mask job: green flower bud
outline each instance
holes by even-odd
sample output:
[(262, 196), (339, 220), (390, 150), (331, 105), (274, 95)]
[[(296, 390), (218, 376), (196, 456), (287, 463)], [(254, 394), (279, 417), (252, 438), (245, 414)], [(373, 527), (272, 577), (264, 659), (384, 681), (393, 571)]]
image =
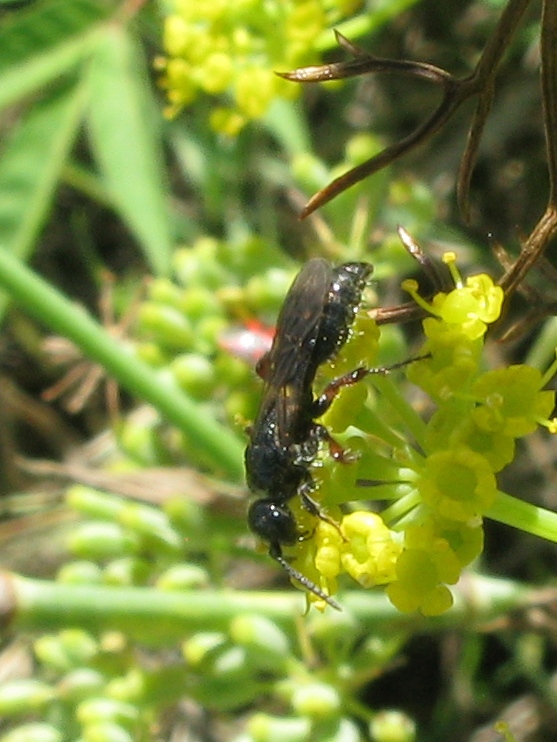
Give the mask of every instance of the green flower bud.
[(312, 732), (316, 738), (323, 742), (362, 742), (362, 736), (359, 729), (354, 722), (346, 718), (337, 718), (333, 719), (314, 722)]
[(92, 725), (103, 722), (111, 722), (123, 726), (127, 729), (132, 730), (139, 720), (139, 709), (134, 705), (110, 698), (104, 697), (88, 698), (80, 703), (76, 711), (76, 717), (80, 724), (84, 726)]
[(224, 646), (227, 642), (226, 636), (220, 632), (205, 632), (196, 634), (182, 644), (182, 652), (185, 659), (193, 669), (197, 669), (206, 664), (215, 651)]
[(166, 551), (177, 553), (181, 552), (182, 546), (182, 538), (172, 527), (165, 513), (156, 508), (134, 502), (126, 502), (119, 515), (119, 522), (128, 529), (136, 533), (146, 542), (147, 548), (158, 549), (162, 548)]
[(180, 291), (179, 308), (190, 318), (194, 320), (199, 320), (208, 316), (222, 316), (222, 306), (217, 294), (212, 290), (202, 286), (191, 285)]
[(416, 727), (414, 721), (401, 711), (395, 710), (386, 710), (376, 714), (369, 725), (370, 735), (374, 742), (413, 742), (416, 738)]
[(63, 565), (58, 572), (56, 577), (57, 581), (63, 584), (84, 585), (94, 585), (102, 584), (102, 579), (103, 573), (99, 565), (93, 562), (84, 560), (79, 560)]
[(224, 647), (215, 653), (212, 672), (215, 677), (222, 679), (237, 679), (240, 683), (242, 678), (247, 677), (249, 669), (248, 664), (248, 657), (247, 653), (243, 647), (229, 646), (231, 647)]
[(147, 582), (152, 570), (152, 565), (146, 560), (136, 557), (121, 557), (123, 558), (113, 560), (104, 567), (103, 574), (103, 582), (107, 585), (125, 587), (123, 586), (143, 585)]
[(340, 656), (343, 652), (343, 647), (352, 647), (355, 641), (360, 641), (360, 637), (361, 627), (359, 623), (349, 611), (329, 611), (325, 613), (314, 612), (311, 617), (311, 626), (310, 630), (311, 636), (324, 645), (329, 646), (333, 646)]
[(316, 719), (324, 719), (338, 716), (342, 704), (342, 700), (338, 690), (331, 685), (318, 682), (312, 682), (303, 685), (299, 685), (294, 691), (291, 701), (293, 710), (301, 716), (305, 716)]
[(1, 742), (62, 742), (64, 736), (60, 730), (50, 724), (37, 722), (22, 725), (2, 736)]
[(150, 281), (148, 294), (150, 299), (157, 304), (164, 304), (182, 309), (180, 305), (183, 297), (183, 291), (177, 285), (167, 278), (157, 278)]
[(167, 515), (172, 526), (178, 530), (186, 540), (201, 538), (202, 540), (206, 539), (207, 526), (205, 510), (197, 503), (181, 495), (179, 495), (168, 500), (163, 506), (163, 512)]
[(109, 722), (102, 722), (89, 725), (83, 729), (82, 736), (84, 742), (134, 742), (136, 736), (131, 734), (121, 726), (117, 724)]
[(250, 654), (250, 664), (268, 668), (271, 671), (279, 671), (291, 655), (292, 650), (287, 635), (272, 621), (262, 616), (251, 614), (243, 614), (234, 618), (231, 622), (229, 629), (230, 636), (233, 641), (249, 650)]
[(254, 681), (249, 675), (245, 674), (240, 676), (235, 674), (230, 676), (204, 677), (200, 678), (196, 684), (193, 694), (196, 700), (209, 709), (225, 712), (244, 707), (254, 703), (264, 691), (265, 687), (263, 683)]
[(156, 342), (142, 341), (135, 346), (135, 351), (138, 358), (154, 368), (160, 368), (166, 365), (168, 362), (167, 356), (161, 348)]
[(30, 678), (6, 682), (0, 685), (0, 717), (33, 713), (41, 710), (46, 705), (57, 697), (57, 693), (51, 686), (44, 682)]
[(84, 667), (80, 667), (66, 674), (57, 685), (60, 698), (68, 702), (77, 702), (94, 695), (99, 695), (106, 685), (106, 678), (100, 671), (90, 668)]
[(132, 555), (138, 552), (142, 546), (138, 536), (125, 530), (119, 524), (104, 522), (90, 522), (78, 525), (68, 539), (69, 549), (78, 556), (97, 560), (101, 560), (118, 557), (125, 555)]
[(180, 387), (194, 398), (201, 399), (207, 399), (212, 395), (217, 381), (213, 365), (206, 357), (197, 353), (185, 353), (176, 357), (170, 367)]
[(142, 418), (135, 416), (129, 416), (122, 421), (118, 431), (118, 441), (122, 450), (136, 463), (146, 466), (159, 466), (161, 454), (160, 450), (161, 446), (158, 419), (154, 417)]
[(203, 287), (209, 289), (217, 289), (229, 282), (230, 277), (227, 271), (220, 263), (218, 259), (218, 254), (220, 247), (218, 241), (209, 237), (198, 239), (192, 249), (185, 249), (176, 251), (174, 258), (175, 271), (179, 281), (185, 287)]
[(208, 315), (198, 321), (196, 329), (196, 338), (195, 347), (199, 352), (203, 352), (211, 355), (219, 345), (219, 340), (222, 334), (228, 328), (229, 324), (223, 315)]
[(163, 573), (156, 582), (156, 588), (167, 591), (173, 591), (197, 589), (208, 586), (210, 582), (210, 578), (208, 572), (200, 566), (192, 564), (175, 564)]
[(274, 717), (267, 714), (259, 713), (252, 716), (247, 726), (249, 733), (256, 742), (305, 742), (311, 738), (311, 725), (309, 719), (282, 717)]
[(292, 281), (292, 273), (277, 268), (268, 270), (264, 275), (255, 275), (248, 281), (245, 290), (246, 302), (259, 314), (266, 312), (277, 312)]
[(66, 492), (66, 502), (69, 507), (83, 515), (97, 519), (111, 521), (117, 517), (124, 506), (123, 500), (109, 493), (105, 492), (83, 485), (72, 485)]
[(147, 692), (147, 687), (149, 682), (144, 671), (143, 671), (136, 666), (124, 675), (113, 678), (106, 684), (105, 695), (113, 699), (134, 704), (141, 704), (145, 698)]
[(215, 373), (218, 379), (227, 385), (244, 388), (250, 384), (253, 378), (253, 370), (248, 362), (240, 358), (236, 358), (227, 351), (219, 354), (215, 361)]
[(246, 426), (245, 421), (250, 421), (254, 420), (257, 414), (258, 407), (258, 403), (253, 394), (238, 390), (229, 394), (224, 403), (224, 407), (229, 420), (242, 429)]
[(59, 670), (68, 671), (87, 663), (98, 653), (98, 643), (86, 632), (79, 629), (67, 629), (56, 635), (46, 635), (37, 639), (34, 645), (34, 651), (38, 660)]
[(190, 320), (180, 311), (173, 307), (152, 302), (144, 302), (139, 309), (138, 320), (140, 329), (151, 334), (162, 345), (170, 349), (180, 350), (191, 347), (195, 334)]

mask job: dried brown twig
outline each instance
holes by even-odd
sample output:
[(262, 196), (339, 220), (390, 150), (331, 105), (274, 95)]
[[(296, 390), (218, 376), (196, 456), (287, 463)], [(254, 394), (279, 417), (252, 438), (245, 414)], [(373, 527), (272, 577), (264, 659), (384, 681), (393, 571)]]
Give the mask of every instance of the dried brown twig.
[[(61, 399), (63, 407), (71, 414), (76, 414), (82, 411), (98, 388), (105, 382), (106, 402), (108, 413), (113, 425), (119, 421), (119, 397), (118, 386), (115, 380), (108, 377), (103, 366), (84, 357), (79, 349), (65, 337), (51, 336), (46, 338), (43, 343), (43, 350), (52, 363), (66, 368), (64, 375), (53, 385), (42, 392), (42, 399), (48, 402)], [(106, 271), (103, 276), (99, 301), (100, 315), (105, 329), (115, 338), (124, 342), (136, 317), (139, 303), (145, 287), (141, 286), (123, 316), (116, 320), (114, 300), (115, 277)]]
[[(451, 290), (452, 280), (446, 266), (440, 264), (424, 252), (407, 230), (400, 225), (397, 231), (402, 244), (408, 252), (417, 262), (424, 273), (429, 279), (434, 293)], [(378, 325), (411, 321), (422, 319), (426, 314), (423, 308), (414, 301), (409, 302), (391, 307), (378, 307), (371, 313)]]
[(541, 84), (544, 126), (550, 187), (547, 206), (542, 216), (523, 245), (520, 254), (514, 263), (505, 273), (499, 282), (507, 295), (513, 293), (529, 272), (543, 256), (550, 242), (557, 234), (557, 3), (553, 0), (544, 0), (542, 13), (541, 34)]
[[(524, 298), (528, 307), (525, 313), (498, 338), (500, 343), (511, 342), (523, 336), (540, 322), (557, 313), (557, 300), (552, 295), (549, 299), (525, 280), (517, 285), (517, 290)], [(513, 268), (513, 262), (510, 256), (503, 246), (497, 243), (492, 243), (492, 249), (501, 266), (508, 272)], [(557, 286), (557, 270), (542, 256), (537, 265), (539, 270), (552, 285)]]
[(430, 116), (409, 135), (388, 147), (370, 159), (337, 178), (311, 198), (301, 212), (302, 219), (359, 181), (385, 167), (430, 138), (443, 127), (464, 101), (477, 94), (479, 98), (473, 118), (465, 151), (462, 158), (457, 187), (460, 207), (464, 215), (468, 214), (467, 202), (470, 179), (477, 154), (480, 139), (493, 97), (494, 81), (498, 66), (525, 12), (532, 0), (509, 0), (493, 33), (472, 73), (464, 78), (457, 78), (444, 70), (433, 65), (405, 60), (382, 59), (368, 54), (336, 32), (339, 45), (352, 55), (353, 59), (345, 62), (301, 68), (285, 73), (277, 73), (286, 79), (303, 83), (335, 80), (365, 74), (383, 72), (402, 74), (427, 80), (442, 87), (442, 100)]
[[(442, 91), (442, 99), (430, 116), (407, 136), (331, 182), (308, 201), (300, 215), (304, 218), (348, 188), (390, 164), (429, 139), (443, 127), (464, 101), (474, 96), (478, 96), (457, 178), (457, 194), (460, 211), (465, 219), (469, 219), (469, 188), (481, 138), (492, 103), (497, 70), (516, 30), (532, 0), (509, 0), (472, 73), (466, 77), (458, 78), (433, 65), (404, 60), (383, 59), (370, 55), (337, 33), (338, 42), (353, 58), (347, 61), (326, 65), (301, 68), (280, 75), (289, 80), (305, 83), (340, 79), (371, 73), (394, 73), (427, 80), (439, 86)], [(531, 269), (538, 265), (551, 241), (557, 234), (557, 1), (543, 0), (541, 23), (541, 91), (549, 177), (549, 197), (545, 211), (522, 246), (520, 253), (514, 262), (504, 261), (505, 273), (498, 282), (509, 297), (520, 285)], [(542, 314), (553, 308), (554, 302), (547, 301)], [(407, 307), (399, 307), (403, 310), (403, 316), (407, 315)], [(394, 315), (384, 321), (397, 321)]]

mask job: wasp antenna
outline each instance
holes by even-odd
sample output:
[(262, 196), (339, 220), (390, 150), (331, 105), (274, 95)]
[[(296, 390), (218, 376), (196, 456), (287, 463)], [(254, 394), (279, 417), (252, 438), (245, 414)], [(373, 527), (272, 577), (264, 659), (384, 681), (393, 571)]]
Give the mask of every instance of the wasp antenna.
[(298, 582), (305, 588), (324, 601), (330, 606), (338, 611), (342, 610), (341, 606), (333, 599), (322, 591), (318, 586), (297, 570), (282, 556), (277, 555), (273, 558), (280, 564), (290, 577)]

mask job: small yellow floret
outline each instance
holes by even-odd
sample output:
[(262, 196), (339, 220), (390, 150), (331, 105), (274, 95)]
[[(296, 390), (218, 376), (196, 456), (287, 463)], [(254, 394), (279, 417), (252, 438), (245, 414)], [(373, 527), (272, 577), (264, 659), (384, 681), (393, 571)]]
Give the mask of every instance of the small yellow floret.
[(342, 546), (342, 565), (349, 574), (363, 586), (367, 588), (375, 585), (388, 583), (395, 578), (395, 565), (402, 548), (396, 536), (385, 524), (378, 514), (365, 511), (356, 511), (343, 518), (341, 529), (346, 541)]

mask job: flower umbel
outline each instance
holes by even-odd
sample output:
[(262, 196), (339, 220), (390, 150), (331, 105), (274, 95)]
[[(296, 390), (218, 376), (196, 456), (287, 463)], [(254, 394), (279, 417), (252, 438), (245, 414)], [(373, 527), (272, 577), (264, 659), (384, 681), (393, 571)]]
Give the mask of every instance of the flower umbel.
[(186, 0), (172, 0), (165, 22), (164, 41), (166, 56), (158, 61), (163, 74), (161, 84), (167, 91), (168, 101), (167, 116), (172, 117), (203, 95), (218, 96), (210, 114), (210, 124), (214, 130), (232, 137), (237, 135), (247, 121), (263, 117), (274, 98), (291, 98), (299, 95), (300, 88), (274, 75), (274, 69), (291, 69), (319, 60), (315, 43), (322, 33), (356, 10), (359, 3), (325, 2), (321, 0), (282, 1), (237, 0), (233, 3), (214, 0), (196, 3)]
[[(358, 460), (332, 466), (332, 487), (325, 476), (313, 495), (325, 507), (362, 499), (388, 502), (382, 513), (354, 509), (339, 519), (337, 528), (321, 520), (313, 532), (295, 547), (295, 565), (329, 593), (335, 590), (337, 579), (344, 571), (365, 588), (383, 584), (392, 603), (402, 611), (436, 615), (452, 607), (450, 587), (459, 580), (462, 570), (481, 553), (483, 546), (483, 517), (495, 511), (499, 497), (510, 498), (497, 490), (496, 474), (514, 459), (515, 440), (530, 433), (540, 424), (555, 433), (556, 421), (547, 419), (555, 404), (555, 393), (542, 387), (557, 372), (557, 361), (543, 374), (537, 369), (523, 364), (483, 371), (484, 338), (489, 325), (499, 319), (505, 295), (486, 273), (462, 279), (451, 255), (444, 256), (456, 286), (453, 291), (437, 294), (429, 304), (418, 293), (414, 282), (404, 283), (415, 300), (431, 314), (422, 322), (426, 340), (418, 355), (424, 358), (408, 364), (407, 377), (429, 395), (437, 407), (426, 423), (411, 424), (413, 443), (407, 443), (399, 425), (400, 414), (410, 423), (416, 420), (415, 413), (399, 396), (396, 386), (387, 377), (376, 383), (381, 394), (368, 395), (364, 408), (336, 414), (334, 402), (324, 421), (335, 420), (334, 433), (339, 442), (357, 441)], [(394, 419), (386, 401), (395, 399), (398, 417)], [(349, 354), (359, 342), (357, 336), (347, 344)], [(307, 598), (321, 608), (315, 595)], [(516, 522), (527, 531), (529, 524)], [(344, 473), (335, 477), (335, 467)]]
[(436, 451), (425, 459), (424, 468), (417, 482), (417, 487), (424, 503), (438, 516), (465, 523), (472, 522), (490, 507), (496, 497), (496, 482), (488, 461), (482, 456), (463, 446), (441, 451)]

